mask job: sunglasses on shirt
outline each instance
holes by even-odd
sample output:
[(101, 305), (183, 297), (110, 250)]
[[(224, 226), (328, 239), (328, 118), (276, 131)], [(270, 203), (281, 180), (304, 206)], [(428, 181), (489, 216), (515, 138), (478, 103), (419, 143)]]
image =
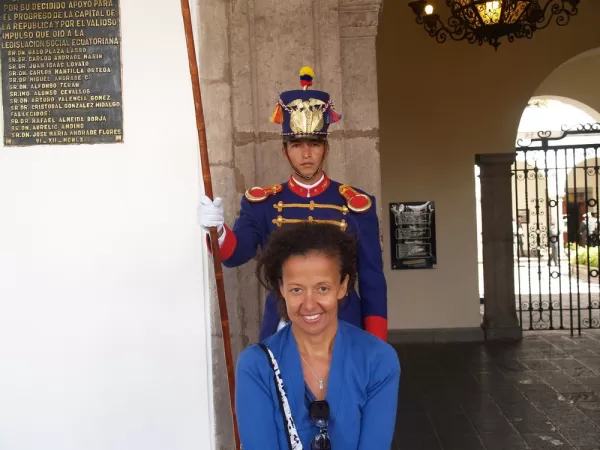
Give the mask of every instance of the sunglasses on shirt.
[(313, 423), (313, 424), (319, 428), (319, 433), (315, 436), (313, 438), (311, 442), (311, 450), (331, 450), (331, 442), (328, 433), (328, 423), (330, 419), (330, 410), (327, 401), (314, 401), (310, 404), (309, 415), (310, 419)]

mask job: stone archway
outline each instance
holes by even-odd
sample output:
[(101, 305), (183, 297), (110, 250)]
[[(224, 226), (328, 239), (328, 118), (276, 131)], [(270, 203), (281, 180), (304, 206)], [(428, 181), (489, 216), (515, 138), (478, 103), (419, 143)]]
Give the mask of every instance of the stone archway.
[[(197, 3), (199, 11), (199, 63), (211, 166), (215, 195), (223, 197), (227, 223), (232, 224), (237, 215), (241, 197), (247, 188), (285, 181), (288, 168), (280, 153), (281, 141), (277, 128), (268, 121), (279, 92), (297, 86), (299, 67), (310, 64), (316, 71), (315, 88), (330, 92), (338, 110), (343, 114), (343, 120), (331, 130), (330, 143), (331, 151), (325, 168), (333, 178), (355, 185), (380, 198), (379, 125), (375, 42), (382, 0), (359, 2), (348, 0), (300, 2), (259, 2), (252, 0), (239, 0), (228, 2), (210, 0)], [(234, 270), (224, 270), (234, 359), (246, 345), (256, 342), (263, 308), (264, 296), (254, 276), (253, 262)], [(213, 378), (217, 449), (231, 449), (233, 445), (225, 368), (215, 292), (211, 288)]]
[[(512, 266), (513, 242), (510, 227), (513, 211), (510, 200), (511, 191), (510, 170), (515, 158), (514, 154), (484, 154), (479, 160), (482, 175), (482, 219), (484, 260), (488, 261), (484, 268), (485, 306), (484, 326), (487, 338), (519, 338), (521, 334), (514, 305), (514, 279), (508, 267)], [(553, 98), (562, 100), (587, 112), (594, 118), (599, 117), (595, 111), (600, 103), (600, 96), (596, 96), (595, 82), (592, 77), (587, 78), (589, 70), (582, 70), (583, 66), (600, 65), (600, 58), (597, 51), (588, 51), (570, 59), (552, 71), (540, 85), (532, 98)], [(577, 83), (572, 82), (574, 78), (578, 79)], [(507, 281), (501, 285), (500, 280)], [(485, 181), (487, 188), (483, 186)]]

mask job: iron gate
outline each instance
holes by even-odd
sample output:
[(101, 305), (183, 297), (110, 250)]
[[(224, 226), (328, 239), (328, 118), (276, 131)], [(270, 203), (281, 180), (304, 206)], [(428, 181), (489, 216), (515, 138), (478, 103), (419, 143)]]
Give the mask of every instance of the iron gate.
[(516, 159), (512, 167), (514, 216), (513, 221), (515, 284), (518, 317), (523, 330), (569, 330), (580, 334), (582, 329), (600, 328), (600, 292), (598, 258), (598, 219), (600, 211), (599, 173), (600, 165), (600, 124), (586, 124), (564, 129), (561, 133), (539, 132), (517, 142)]

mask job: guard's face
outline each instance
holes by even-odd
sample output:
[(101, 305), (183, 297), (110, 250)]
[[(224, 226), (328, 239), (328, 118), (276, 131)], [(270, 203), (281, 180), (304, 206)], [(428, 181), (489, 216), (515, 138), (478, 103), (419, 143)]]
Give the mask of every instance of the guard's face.
[(312, 252), (306, 255), (290, 257), (284, 264), (282, 268), (282, 281), (280, 289), (286, 303), (287, 312), (295, 330), (310, 335), (317, 335), (332, 327), (337, 325), (338, 302), (346, 296), (348, 279), (341, 280), (340, 270), (338, 261), (321, 253)]
[[(303, 139), (301, 140), (295, 140), (287, 143), (287, 150), (288, 156), (292, 164), (302, 175), (309, 176), (313, 175), (320, 165), (326, 151), (326, 145), (324, 141), (311, 140), (307, 139)], [(284, 152), (286, 149), (284, 146)]]

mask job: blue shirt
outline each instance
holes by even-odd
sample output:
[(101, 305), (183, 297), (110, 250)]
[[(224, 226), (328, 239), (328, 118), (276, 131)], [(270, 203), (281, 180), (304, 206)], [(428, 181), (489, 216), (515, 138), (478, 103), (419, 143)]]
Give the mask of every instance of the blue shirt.
[[(326, 399), (330, 407), (329, 434), (333, 450), (390, 450), (395, 424), (400, 373), (399, 359), (393, 347), (372, 335), (344, 321), (340, 321), (334, 343)], [(273, 377), (273, 373), (266, 355), (256, 344), (242, 351), (237, 362), (235, 403), (241, 441), (244, 450), (288, 449), (283, 419)], [(299, 352), (289, 324), (274, 335), (265, 340), (264, 344), (270, 348), (278, 362), (295, 424), (305, 450), (309, 450), (311, 440), (319, 431), (309, 418), (306, 398), (307, 394)]]

